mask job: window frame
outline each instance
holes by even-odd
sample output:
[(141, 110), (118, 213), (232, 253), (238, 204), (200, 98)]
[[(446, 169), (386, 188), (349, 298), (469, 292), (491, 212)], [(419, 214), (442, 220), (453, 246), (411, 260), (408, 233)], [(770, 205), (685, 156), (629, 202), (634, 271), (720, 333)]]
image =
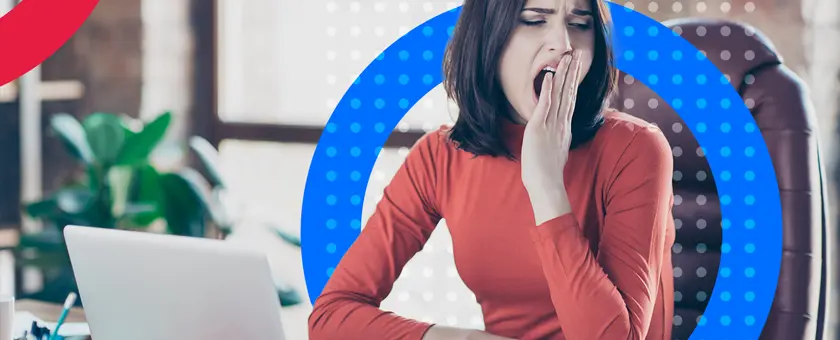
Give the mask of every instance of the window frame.
[[(209, 3), (201, 1), (192, 1), (193, 25), (195, 36), (195, 62), (192, 125), (193, 134), (203, 137), (216, 147), (224, 140), (235, 140), (288, 143), (318, 144), (325, 126), (275, 123), (265, 123), (233, 121), (225, 121), (221, 119), (218, 102), (219, 96), (219, 43), (220, 31), (218, 16), (219, 0), (213, 0)], [(393, 130), (383, 147), (410, 147), (426, 133), (421, 130), (411, 130), (405, 131)]]

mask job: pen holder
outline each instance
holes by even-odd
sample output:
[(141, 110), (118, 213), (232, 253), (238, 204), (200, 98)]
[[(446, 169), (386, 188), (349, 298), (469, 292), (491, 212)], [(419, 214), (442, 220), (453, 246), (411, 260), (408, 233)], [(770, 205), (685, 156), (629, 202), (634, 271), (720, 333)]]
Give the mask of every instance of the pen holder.
[[(25, 333), (24, 337), (16, 340), (50, 340), (51, 330), (46, 327), (42, 327), (34, 320), (31, 325), (30, 330)], [(66, 339), (62, 336), (57, 334), (53, 338), (53, 340), (62, 340)]]
[(0, 340), (12, 340), (14, 335), (15, 315), (15, 299), (13, 296), (9, 295), (0, 294)]

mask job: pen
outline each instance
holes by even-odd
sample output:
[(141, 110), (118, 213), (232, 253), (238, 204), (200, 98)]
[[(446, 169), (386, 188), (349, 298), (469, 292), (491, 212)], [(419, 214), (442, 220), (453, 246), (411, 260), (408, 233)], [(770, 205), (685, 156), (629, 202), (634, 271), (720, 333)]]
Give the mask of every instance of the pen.
[(66, 299), (60, 316), (56, 324), (55, 328), (50, 335), (49, 340), (55, 340), (58, 333), (59, 329), (62, 325), (67, 315), (74, 304), (77, 296), (74, 292), (71, 292)]

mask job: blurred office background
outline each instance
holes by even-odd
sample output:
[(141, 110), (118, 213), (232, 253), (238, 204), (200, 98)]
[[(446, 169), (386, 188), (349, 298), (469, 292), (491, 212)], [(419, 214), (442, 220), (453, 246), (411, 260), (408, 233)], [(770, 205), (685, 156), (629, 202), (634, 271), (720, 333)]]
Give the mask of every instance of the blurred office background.
[[(267, 252), (277, 281), (294, 289), (301, 299), (297, 304), (291, 292), (283, 315), (291, 339), (306, 339), (306, 320), (311, 308), (306, 294), (299, 248), (265, 226), (273, 226), (291, 235), (299, 234), (301, 201), (309, 164), (321, 131), (344, 91), (371, 60), (402, 34), (431, 17), (461, 4), (457, 1), (420, 0), (356, 1), (309, 0), (103, 0), (78, 33), (56, 54), (27, 76), (0, 88), (0, 248), (10, 249), (18, 245), (21, 231), (31, 233), (44, 229), (44, 224), (21, 216), (21, 204), (51, 195), (65, 186), (67, 179), (84, 169), (49, 128), (52, 117), (65, 112), (81, 120), (96, 112), (110, 112), (150, 121), (165, 111), (172, 111), (172, 124), (150, 160), (159, 171), (177, 171), (187, 165), (208, 173), (187, 145), (191, 136), (200, 136), (219, 149), (219, 168), (241, 216), (228, 240)], [(790, 68), (807, 83), (819, 124), (823, 155), (829, 174), (833, 174), (840, 151), (836, 126), (840, 107), (840, 6), (836, 0), (619, 0), (624, 4), (659, 20), (689, 17), (727, 18), (751, 24), (771, 38)], [(481, 310), (456, 273), (448, 232), (443, 223), (424, 250), (413, 259), (382, 306), (408, 317), (466, 327), (482, 328)], [(451, 121), (455, 115), (440, 86), (426, 96), (400, 123), (376, 163), (364, 203), (365, 219), (370, 215), (383, 190), (417, 136)], [(50, 300), (49, 294), (37, 294), (50, 288), (43, 271), (21, 266), (9, 249), (0, 258), (0, 290)], [(836, 180), (831, 176), (831, 218), (836, 222)], [(2, 14), (11, 8), (13, 0), (0, 0)]]

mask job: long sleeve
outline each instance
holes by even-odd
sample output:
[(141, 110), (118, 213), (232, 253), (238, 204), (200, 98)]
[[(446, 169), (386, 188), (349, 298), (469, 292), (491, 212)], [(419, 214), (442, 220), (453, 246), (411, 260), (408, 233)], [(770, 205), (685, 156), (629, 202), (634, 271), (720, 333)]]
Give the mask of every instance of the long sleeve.
[(435, 187), (437, 175), (434, 158), (440, 142), (440, 133), (431, 133), (420, 139), (411, 150), (403, 164), (385, 190), (381, 200), (357, 239), (342, 258), (322, 293), (316, 301), (309, 319), (309, 335), (312, 340), (353, 339), (367, 339), (419, 340), (432, 325), (405, 318), (379, 309), (381, 301), (387, 297), (404, 266), (423, 246), (442, 217), (437, 210)]
[(669, 250), (668, 235), (673, 222), (671, 211), (673, 200), (672, 177), (673, 161), (668, 144), (660, 130), (643, 128), (637, 131), (627, 147), (619, 157), (605, 190), (605, 215), (596, 257), (573, 214), (562, 215), (537, 226), (532, 233), (547, 282), (550, 287), (550, 295), (565, 337), (570, 340), (623, 339), (645, 339), (649, 330), (657, 297), (660, 293), (663, 268), (669, 262), (664, 258)]

